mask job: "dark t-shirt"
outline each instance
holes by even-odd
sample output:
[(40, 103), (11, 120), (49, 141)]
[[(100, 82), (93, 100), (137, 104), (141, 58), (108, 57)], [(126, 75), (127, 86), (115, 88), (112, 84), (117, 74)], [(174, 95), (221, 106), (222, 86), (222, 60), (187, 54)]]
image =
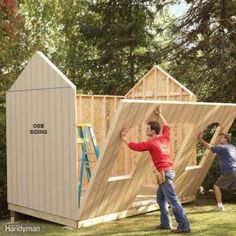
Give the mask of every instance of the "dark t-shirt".
[(229, 173), (236, 172), (236, 147), (231, 144), (222, 144), (218, 145), (214, 145), (211, 149), (213, 153), (217, 153), (218, 154), (220, 158), (220, 162), (221, 172), (224, 173)]

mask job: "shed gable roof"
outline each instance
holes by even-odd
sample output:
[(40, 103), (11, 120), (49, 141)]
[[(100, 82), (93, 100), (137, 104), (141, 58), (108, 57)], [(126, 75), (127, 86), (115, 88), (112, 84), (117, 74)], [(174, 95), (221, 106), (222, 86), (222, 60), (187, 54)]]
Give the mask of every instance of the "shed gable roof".
[(28, 63), (27, 65), (10, 89), (9, 92), (16, 91), (27, 90), (48, 89), (57, 88), (70, 87), (74, 89), (75, 91), (76, 87), (54, 64), (41, 52), (36, 52)]
[[(188, 89), (178, 81), (175, 79), (159, 66), (155, 65), (154, 65), (152, 69), (146, 73), (142, 79), (138, 81), (134, 87), (124, 96), (127, 98), (147, 98), (147, 99), (151, 97), (166, 95), (168, 92), (180, 92), (184, 95), (188, 95), (194, 99), (195, 100), (196, 100), (196, 96)], [(170, 90), (169, 88), (171, 88), (171, 91)]]

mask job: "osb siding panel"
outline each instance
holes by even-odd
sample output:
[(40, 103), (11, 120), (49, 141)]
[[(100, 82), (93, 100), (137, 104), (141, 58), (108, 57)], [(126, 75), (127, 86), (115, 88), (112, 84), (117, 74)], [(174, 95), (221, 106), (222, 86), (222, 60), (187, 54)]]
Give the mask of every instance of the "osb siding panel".
[[(36, 52), (28, 63), (26, 67), (15, 82), (10, 89), (10, 91), (25, 89), (24, 90), (38, 89), (47, 88), (51, 88), (70, 87), (75, 89), (75, 85), (53, 64), (49, 59), (40, 52)], [(41, 72), (48, 69), (50, 67), (51, 72), (55, 73), (56, 75), (53, 80), (47, 80), (42, 77), (37, 76), (41, 73)], [(28, 77), (30, 73), (31, 75), (32, 76)], [(33, 68), (33, 72), (32, 74), (32, 70)]]
[[(77, 191), (78, 181), (77, 177), (76, 125), (76, 95), (75, 88), (70, 86), (63, 77), (52, 68), (50, 63), (47, 62), (39, 56), (35, 56), (33, 63), (29, 63), (26, 71), (24, 71), (12, 88), (7, 94), (7, 160), (8, 182), (8, 203), (12, 203), (21, 206), (64, 217), (71, 219), (77, 219), (78, 206)], [(30, 134), (31, 130), (46, 130), (47, 134)], [(34, 128), (33, 124), (43, 124), (45, 128)]]

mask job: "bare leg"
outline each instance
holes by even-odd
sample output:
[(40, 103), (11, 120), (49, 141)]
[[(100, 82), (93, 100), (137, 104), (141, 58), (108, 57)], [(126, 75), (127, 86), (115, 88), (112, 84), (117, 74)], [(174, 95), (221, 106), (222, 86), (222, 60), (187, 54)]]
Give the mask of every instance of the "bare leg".
[(216, 185), (213, 186), (216, 199), (217, 203), (222, 203), (222, 196), (221, 189)]

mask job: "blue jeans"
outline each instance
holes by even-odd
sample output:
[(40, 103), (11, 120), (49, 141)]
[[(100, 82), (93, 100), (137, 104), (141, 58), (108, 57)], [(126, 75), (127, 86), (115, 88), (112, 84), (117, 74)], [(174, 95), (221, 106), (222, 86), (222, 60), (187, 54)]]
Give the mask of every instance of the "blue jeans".
[(172, 208), (175, 218), (178, 224), (178, 229), (184, 230), (188, 230), (190, 227), (188, 220), (185, 214), (182, 206), (175, 191), (173, 183), (173, 180), (175, 176), (175, 172), (174, 170), (170, 170), (165, 172), (165, 182), (158, 187), (157, 194), (157, 202), (159, 205), (161, 213), (161, 219), (160, 217), (161, 222), (161, 226), (165, 228), (170, 228), (171, 226), (171, 221), (169, 212), (168, 205)]

